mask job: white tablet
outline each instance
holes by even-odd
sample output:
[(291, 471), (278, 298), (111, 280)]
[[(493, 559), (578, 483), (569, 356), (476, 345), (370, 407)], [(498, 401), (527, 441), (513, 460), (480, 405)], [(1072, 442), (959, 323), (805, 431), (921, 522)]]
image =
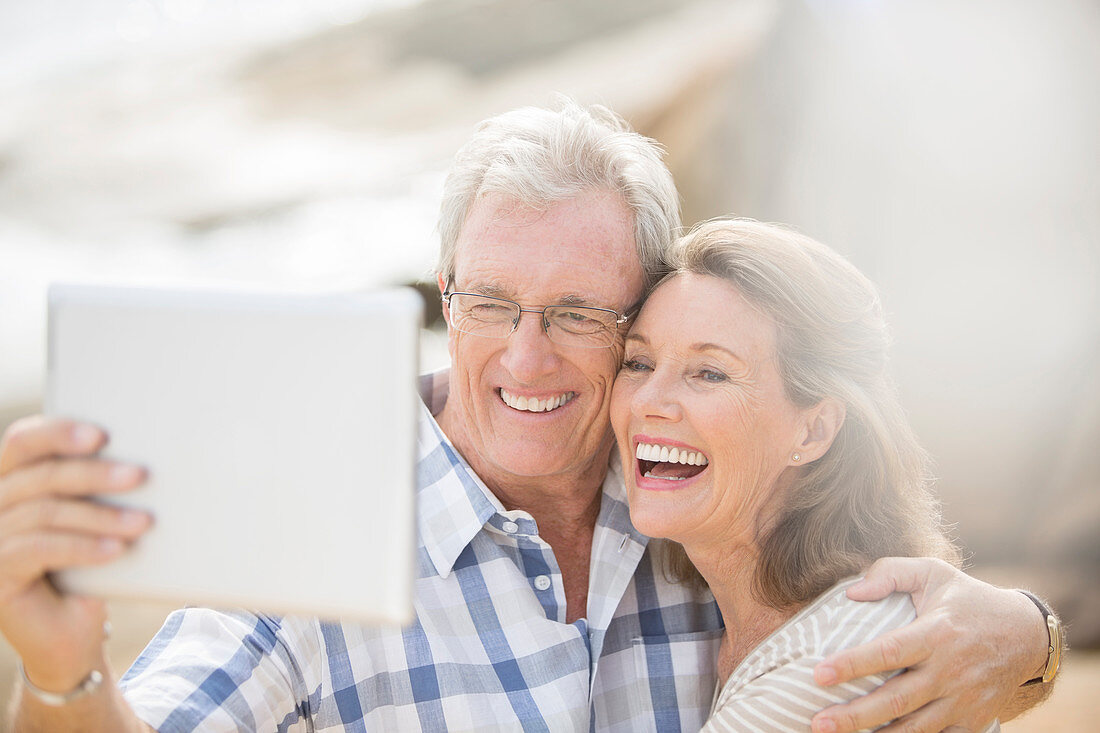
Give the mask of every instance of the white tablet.
[(153, 512), (156, 524), (123, 558), (107, 566), (66, 571), (55, 578), (60, 587), (85, 594), (356, 620), (368, 623), (404, 623), (411, 619), (415, 539), (414, 493), (417, 410), (416, 379), (421, 300), (411, 289), (337, 295), (317, 295), (136, 289), (56, 284), (50, 288), (47, 413), (89, 421), (106, 429), (111, 437), (103, 456), (145, 466), (150, 473), (146, 486), (119, 500)]

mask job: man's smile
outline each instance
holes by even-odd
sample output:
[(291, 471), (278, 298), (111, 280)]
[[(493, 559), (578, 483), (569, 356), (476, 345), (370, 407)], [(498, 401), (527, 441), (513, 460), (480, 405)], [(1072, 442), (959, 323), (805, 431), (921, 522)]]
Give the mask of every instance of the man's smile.
[(518, 411), (537, 412), (547, 412), (555, 410), (568, 403), (576, 397), (576, 393), (571, 391), (541, 399), (533, 396), (529, 397), (511, 394), (501, 387), (499, 391), (502, 400), (507, 406)]

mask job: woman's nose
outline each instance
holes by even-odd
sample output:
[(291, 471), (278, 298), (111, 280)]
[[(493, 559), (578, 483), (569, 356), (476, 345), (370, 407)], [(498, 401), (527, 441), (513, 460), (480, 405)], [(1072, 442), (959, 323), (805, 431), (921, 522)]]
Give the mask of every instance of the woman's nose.
[(631, 404), (632, 410), (637, 417), (644, 418), (677, 421), (682, 418), (682, 408), (679, 401), (675, 381), (668, 376), (660, 372), (654, 372), (649, 377), (641, 383), (635, 392)]

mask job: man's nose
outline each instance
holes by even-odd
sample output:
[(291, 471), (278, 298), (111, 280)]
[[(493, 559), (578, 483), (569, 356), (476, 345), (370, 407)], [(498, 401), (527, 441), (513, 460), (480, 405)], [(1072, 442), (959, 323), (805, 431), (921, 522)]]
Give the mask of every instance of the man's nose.
[(557, 371), (560, 366), (560, 359), (554, 344), (550, 339), (544, 327), (544, 316), (542, 312), (525, 310), (520, 313), (519, 322), (511, 334), (507, 337), (505, 350), (500, 362), (514, 378), (523, 383), (530, 383)]

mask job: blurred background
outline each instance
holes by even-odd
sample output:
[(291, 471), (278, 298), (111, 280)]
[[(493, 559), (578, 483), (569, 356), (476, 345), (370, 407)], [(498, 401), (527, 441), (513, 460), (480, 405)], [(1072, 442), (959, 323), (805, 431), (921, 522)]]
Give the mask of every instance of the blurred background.
[[(1051, 703), (1005, 726), (1005, 731), (1092, 731), (1100, 714), (1100, 582), (1100, 4), (1094, 0), (452, 0), (46, 0), (34, 3), (0, 0), (0, 427), (40, 407), (45, 349), (45, 288), (52, 280), (277, 287), (298, 290), (344, 290), (429, 280), (437, 243), (434, 225), (442, 179), (450, 158), (480, 119), (519, 105), (551, 103), (555, 91), (610, 106), (664, 145), (683, 198), (685, 223), (729, 213), (790, 224), (844, 252), (879, 284), (896, 334), (894, 369), (918, 433), (935, 457), (946, 514), (969, 553), (972, 574), (1003, 585), (1028, 587), (1049, 598), (1069, 622), (1072, 653)], [(164, 610), (119, 603), (114, 610), (115, 656), (124, 667), (158, 626)], [(439, 328), (424, 333), (425, 368), (446, 364)], [(0, 689), (6, 698), (14, 672), (11, 650), (0, 644)]]

